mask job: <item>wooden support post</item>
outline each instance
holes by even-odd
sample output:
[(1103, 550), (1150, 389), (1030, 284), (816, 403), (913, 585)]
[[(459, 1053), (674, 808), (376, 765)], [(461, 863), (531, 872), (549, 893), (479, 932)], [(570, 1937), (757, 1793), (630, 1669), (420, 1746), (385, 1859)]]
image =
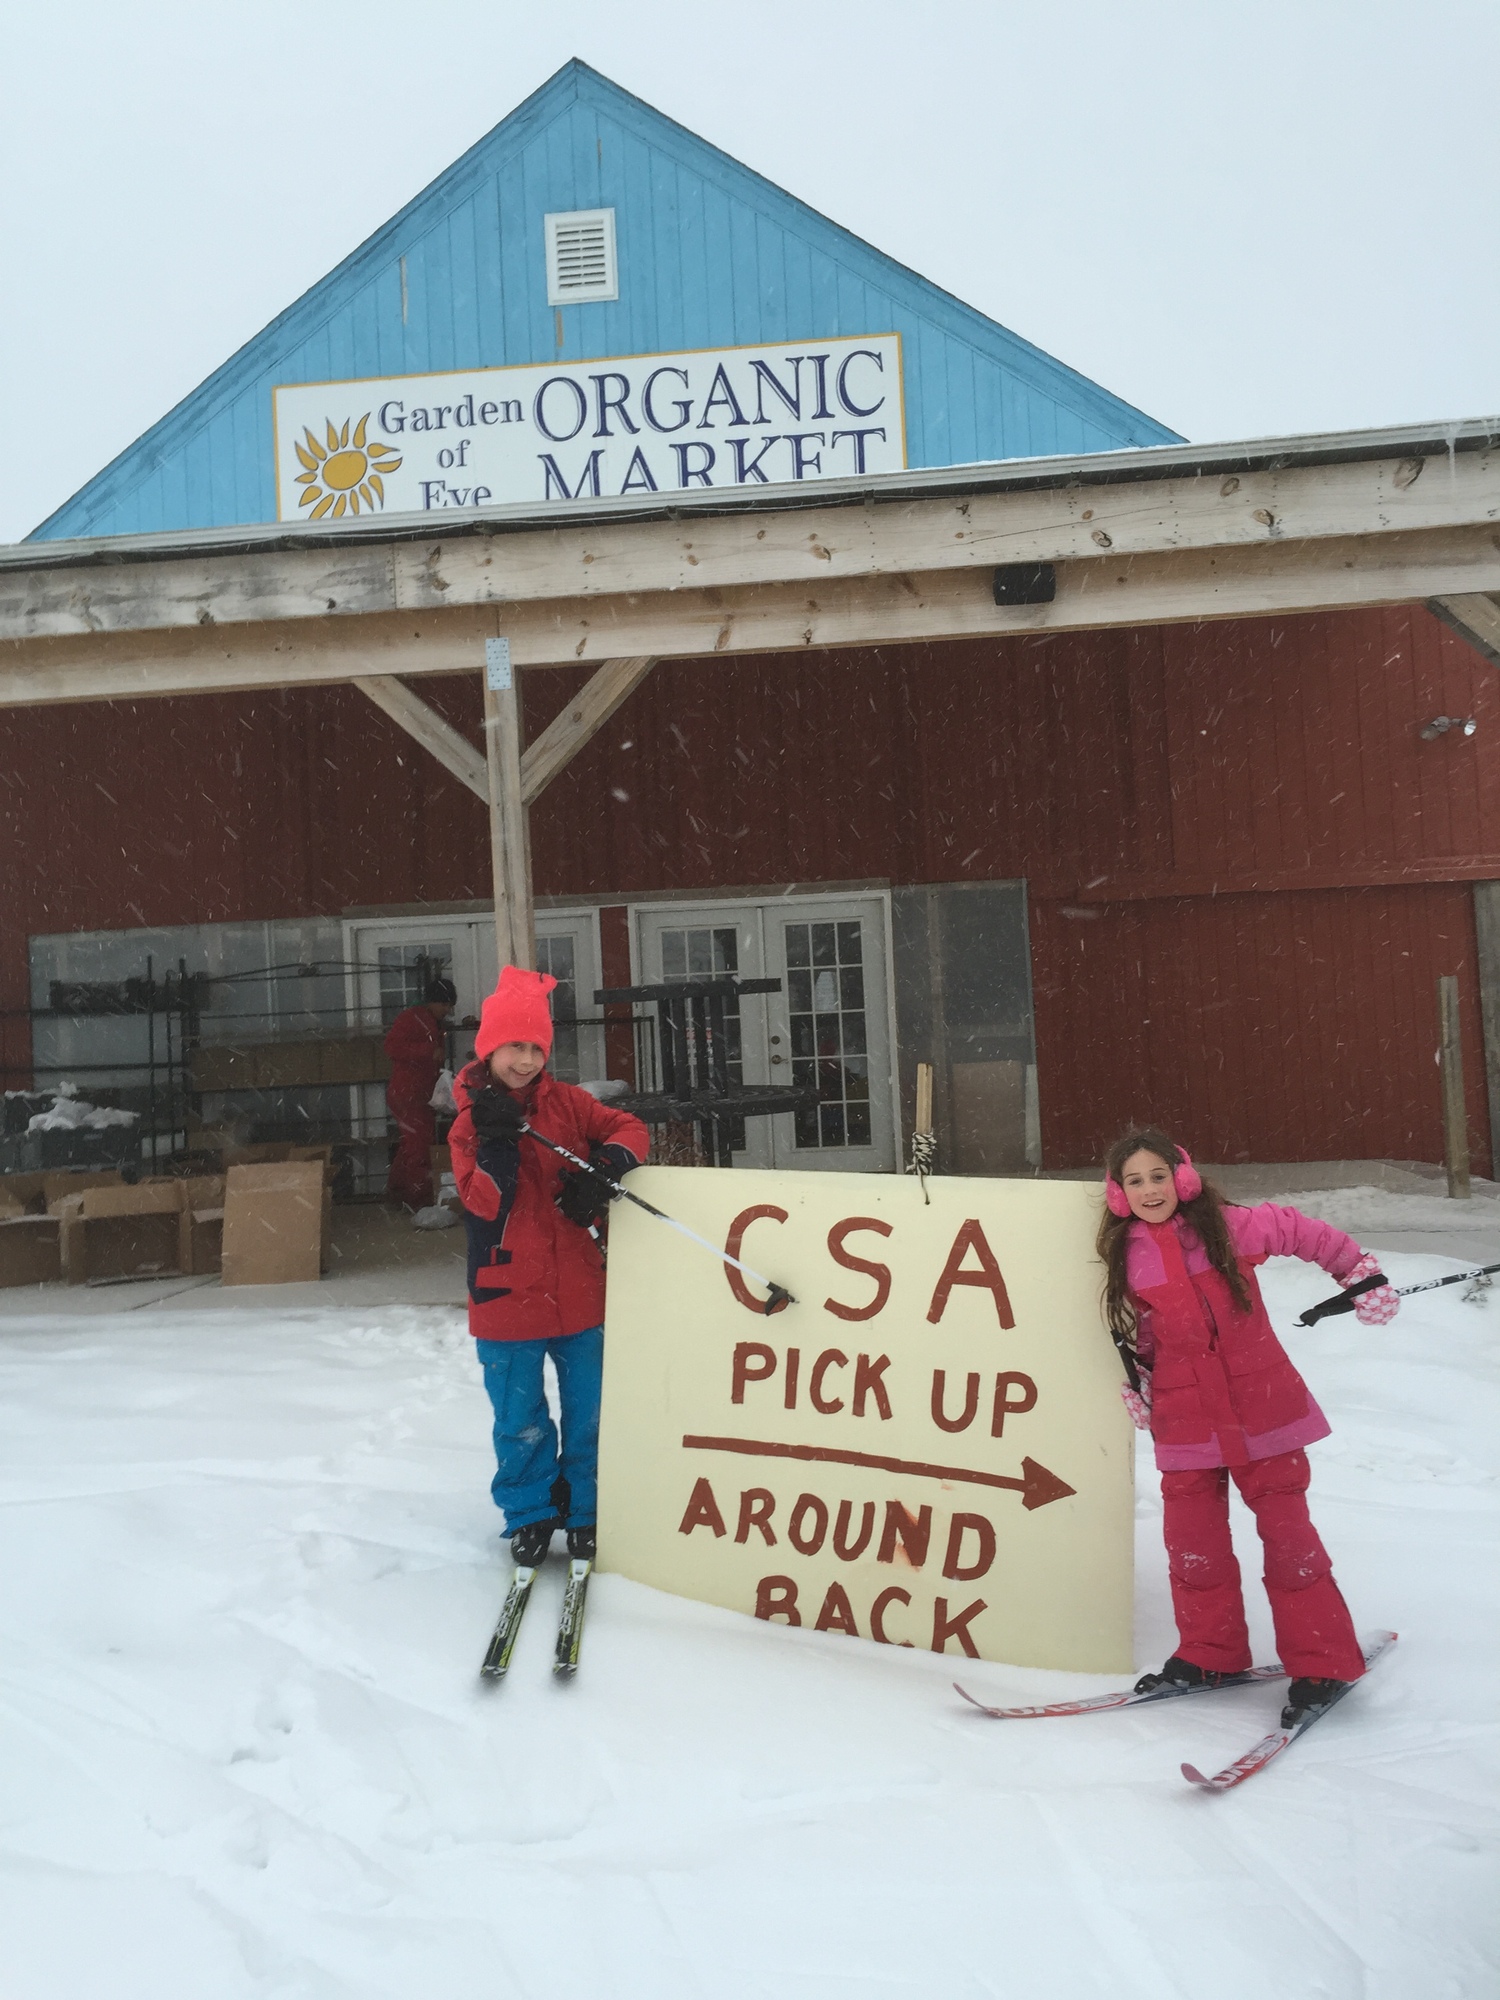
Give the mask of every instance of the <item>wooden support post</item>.
[(356, 677), (351, 684), (383, 711), (468, 788), (487, 802), (490, 793), (485, 759), (471, 743), (443, 717), (393, 675)]
[(1469, 1199), (1471, 1195), (1467, 1125), (1462, 1066), (1458, 980), (1455, 975), (1443, 975), (1438, 982), (1440, 1029), (1440, 1062), (1443, 1099), (1445, 1163), (1449, 1199)]
[(535, 967), (536, 951), (529, 840), (529, 804), (607, 721), (656, 664), (654, 656), (608, 660), (522, 756), (518, 690), (507, 650), (497, 653), (494, 674), (487, 659), (484, 686), (485, 755), (483, 759), (464, 736), (392, 674), (354, 677), (353, 684), (489, 806), (498, 962)]
[(914, 1128), (916, 1132), (931, 1133), (933, 1112), (933, 1066), (929, 1063), (918, 1063), (916, 1071), (916, 1094)]
[(523, 799), (528, 806), (589, 740), (605, 724), (656, 664), (655, 656), (617, 658), (606, 661), (525, 752), (521, 762)]
[(504, 672), (505, 685), (494, 687), (491, 682), (502, 677), (485, 669), (484, 716), (496, 925), (497, 963), (534, 967), (536, 954), (527, 809), (522, 798), (519, 693), (513, 670)]

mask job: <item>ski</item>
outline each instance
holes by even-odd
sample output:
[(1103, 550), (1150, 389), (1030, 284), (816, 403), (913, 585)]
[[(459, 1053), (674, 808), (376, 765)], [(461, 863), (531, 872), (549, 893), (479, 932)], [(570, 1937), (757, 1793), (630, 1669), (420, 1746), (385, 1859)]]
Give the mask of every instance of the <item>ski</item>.
[[(1234, 1787), (1261, 1770), (1304, 1733), (1359, 1683), (1346, 1684), (1326, 1705), (1288, 1729), (1280, 1728), (1271, 1732), (1245, 1754), (1213, 1775), (1205, 1775), (1189, 1762), (1181, 1765), (1182, 1775), (1195, 1786), (1213, 1792), (1221, 1792)], [(1396, 1641), (1398, 1635), (1392, 1631), (1376, 1635), (1363, 1649), (1367, 1672)]]
[(581, 1644), (588, 1581), (593, 1567), (591, 1560), (576, 1558), (570, 1561), (558, 1628), (553, 1669), (554, 1675), (560, 1678), (569, 1678), (576, 1672)]
[(516, 1640), (537, 1572), (535, 1567), (519, 1567), (514, 1568), (512, 1580), (499, 1618), (480, 1669), (481, 1678), (499, 1680), (507, 1672)]
[(1241, 1673), (1226, 1676), (1209, 1685), (1181, 1686), (1170, 1684), (1142, 1693), (1131, 1690), (1122, 1690), (1095, 1697), (1040, 1706), (1012, 1707), (993, 1707), (980, 1702), (959, 1684), (954, 1682), (955, 1691), (986, 1715), (996, 1719), (1023, 1719), (1074, 1715), (1106, 1710), (1117, 1710), (1183, 1696), (1211, 1692), (1286, 1678), (1285, 1669), (1277, 1663), (1253, 1667)]

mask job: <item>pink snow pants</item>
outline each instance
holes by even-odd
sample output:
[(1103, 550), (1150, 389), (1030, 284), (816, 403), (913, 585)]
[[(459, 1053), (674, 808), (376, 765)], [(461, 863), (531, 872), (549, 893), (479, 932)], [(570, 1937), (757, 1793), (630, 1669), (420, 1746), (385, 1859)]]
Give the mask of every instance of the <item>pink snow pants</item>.
[(1168, 1553), (1173, 1606), (1179, 1633), (1178, 1656), (1211, 1672), (1239, 1672), (1252, 1664), (1238, 1565), (1231, 1544), (1228, 1493), (1230, 1474), (1257, 1523), (1264, 1550), (1264, 1576), (1281, 1661), (1291, 1676), (1355, 1680), (1365, 1668), (1348, 1609), (1333, 1577), (1330, 1560), (1310, 1519), (1305, 1497), (1311, 1473), (1305, 1451), (1297, 1450), (1237, 1467), (1163, 1472), (1164, 1536)]

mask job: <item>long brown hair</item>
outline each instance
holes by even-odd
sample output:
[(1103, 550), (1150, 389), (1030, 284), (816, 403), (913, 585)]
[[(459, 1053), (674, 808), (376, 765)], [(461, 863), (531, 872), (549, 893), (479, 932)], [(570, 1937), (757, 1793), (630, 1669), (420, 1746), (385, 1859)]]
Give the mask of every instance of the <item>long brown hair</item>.
[[(1095, 1246), (1105, 1269), (1104, 1303), (1107, 1326), (1123, 1356), (1134, 1350), (1137, 1316), (1128, 1296), (1126, 1272), (1127, 1240), (1133, 1215), (1117, 1216), (1105, 1207)], [(1251, 1298), (1231, 1243), (1223, 1211), (1225, 1198), (1205, 1179), (1200, 1193), (1191, 1201), (1181, 1202), (1178, 1211), (1200, 1240), (1213, 1268), (1224, 1278), (1236, 1308), (1243, 1313), (1251, 1309)], [(1104, 1164), (1107, 1178), (1118, 1184), (1126, 1161), (1141, 1150), (1153, 1154), (1174, 1170), (1187, 1156), (1162, 1130), (1148, 1126), (1127, 1131), (1109, 1147)]]

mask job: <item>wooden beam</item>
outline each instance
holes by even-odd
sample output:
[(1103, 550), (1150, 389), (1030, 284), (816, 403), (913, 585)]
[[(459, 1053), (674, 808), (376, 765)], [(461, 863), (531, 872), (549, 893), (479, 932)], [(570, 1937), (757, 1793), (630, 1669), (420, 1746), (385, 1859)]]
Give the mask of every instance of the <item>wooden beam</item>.
[(1481, 591), (1430, 599), (1429, 609), (1471, 644), (1493, 664), (1500, 665), (1500, 603)]
[(1105, 876), (1083, 884), (1040, 872), (1028, 879), (1033, 899), (1065, 903), (1069, 909), (1128, 902), (1317, 891), (1379, 887), (1421, 887), (1436, 882), (1500, 883), (1500, 851), (1483, 854), (1434, 855), (1420, 862), (1371, 868), (1352, 865), (1235, 872)]
[(506, 689), (491, 689), (487, 674), (484, 683), (484, 716), (498, 963), (535, 967), (536, 951), (527, 807), (524, 803), (521, 770), (521, 725), (517, 676)]
[(488, 804), (491, 793), (485, 757), (450, 723), (394, 676), (356, 677), (352, 684), (412, 737), (464, 785)]
[[(1079, 561), (1059, 567), (1055, 602), (1037, 606), (994, 606), (988, 570), (831, 580), (815, 591), (796, 585), (506, 606), (501, 620), (517, 667), (594, 663), (616, 658), (699, 659), (760, 653), (1067, 632), (1379, 606), (1500, 591), (1500, 534), (1487, 527), (1303, 543), (1272, 542), (1260, 548)], [(497, 623), (496, 611), (463, 610), (238, 628), (15, 642), (0, 646), (0, 706), (325, 684), (383, 673), (407, 676), (474, 670)]]
[[(618, 709), (656, 664), (654, 656), (606, 661), (574, 699), (523, 754), (519, 763), (522, 804), (528, 806)], [(492, 797), (487, 759), (441, 715), (393, 675), (355, 677), (352, 683), (488, 806)]]
[(57, 569), (0, 567), (0, 641), (284, 622), (318, 625), (385, 613), (526, 604), (793, 583), (820, 593), (831, 581), (970, 570), (1019, 561), (1074, 562), (1210, 550), (1254, 550), (1298, 541), (1393, 536), (1500, 522), (1500, 449), (1435, 457), (1286, 466), (1277, 470), (987, 493), (632, 522), (623, 520), (349, 548), (254, 548), (186, 558), (121, 559)]
[(606, 661), (579, 693), (525, 751), (520, 765), (523, 802), (529, 806), (550, 782), (613, 715), (657, 663), (654, 655)]

